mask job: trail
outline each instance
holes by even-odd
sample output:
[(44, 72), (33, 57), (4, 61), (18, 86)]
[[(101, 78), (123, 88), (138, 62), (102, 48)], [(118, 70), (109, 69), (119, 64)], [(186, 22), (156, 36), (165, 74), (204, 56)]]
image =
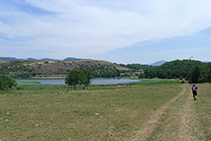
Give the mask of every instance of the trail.
[(184, 141), (194, 140), (199, 140), (199, 137), (201, 137), (197, 132), (197, 128), (196, 124), (197, 124), (194, 114), (195, 111), (193, 105), (194, 102), (192, 96), (189, 86), (190, 85), (182, 85), (182, 91), (178, 93), (178, 95), (170, 100), (165, 104), (155, 111), (155, 113), (151, 115), (148, 119), (140, 128), (135, 134), (135, 136), (133, 136), (131, 140), (135, 141), (154, 140), (175, 140), (175, 141), (179, 140)]

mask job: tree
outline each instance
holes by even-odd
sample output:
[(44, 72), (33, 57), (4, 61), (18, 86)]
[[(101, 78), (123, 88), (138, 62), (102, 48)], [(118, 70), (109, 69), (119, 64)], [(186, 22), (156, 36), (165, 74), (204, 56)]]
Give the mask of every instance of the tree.
[(8, 90), (8, 89), (13, 87), (11, 86), (16, 86), (17, 84), (16, 80), (12, 78), (11, 77), (6, 75), (2, 75), (1, 77), (0, 75), (0, 90)]
[(200, 68), (197, 66), (195, 66), (192, 71), (191, 80), (192, 82), (190, 83), (198, 83), (199, 81), (200, 72)]
[(71, 86), (71, 90), (73, 86), (75, 90), (76, 88), (76, 86), (79, 82), (79, 71), (76, 69), (72, 69), (68, 74), (65, 79), (65, 84), (68, 84), (66, 85)]
[(118, 68), (116, 72), (116, 77), (120, 77), (120, 70)]
[(86, 86), (88, 88), (89, 84), (90, 86), (92, 76), (91, 75), (91, 71), (89, 70), (84, 70), (83, 74), (84, 72), (84, 78), (85, 76), (84, 81), (84, 90)]
[(201, 74), (199, 78), (199, 82), (211, 82), (211, 63), (209, 63), (206, 67), (202, 68)]
[(78, 80), (79, 78), (78, 83), (80, 85), (84, 85), (85, 83), (85, 75), (82, 71), (78, 71)]
[(146, 77), (144, 73), (140, 73), (139, 78), (145, 78)]
[(208, 72), (207, 82), (211, 82), (211, 64), (210, 62), (207, 68)]
[(70, 85), (72, 90), (72, 88), (76, 89), (76, 87), (79, 83), (79, 85), (83, 85), (84, 86), (83, 89), (85, 89), (85, 87), (89, 87), (88, 86), (91, 82), (91, 74), (90, 70), (85, 70), (81, 71), (83, 70), (72, 69), (68, 74), (65, 79), (65, 85), (66, 83), (69, 87)]

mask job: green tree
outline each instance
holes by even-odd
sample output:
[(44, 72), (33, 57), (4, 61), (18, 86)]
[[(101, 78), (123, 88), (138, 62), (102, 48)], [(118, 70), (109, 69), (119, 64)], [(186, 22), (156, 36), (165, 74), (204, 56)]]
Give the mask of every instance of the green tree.
[(84, 70), (83, 74), (84, 72), (84, 90), (86, 86), (88, 89), (88, 87), (91, 83), (91, 77), (92, 79), (91, 72), (90, 70)]
[(210, 62), (207, 66), (202, 69), (199, 79), (199, 82), (211, 82), (211, 64)]
[(144, 73), (140, 73), (139, 78), (145, 78), (146, 77)]
[(118, 68), (116, 72), (116, 77), (120, 77), (120, 70)]
[(211, 82), (211, 64), (210, 62), (207, 68), (208, 73), (207, 82)]
[(16, 80), (12, 78), (11, 77), (6, 75), (2, 75), (1, 77), (0, 75), (0, 90), (8, 90), (8, 89), (13, 87), (11, 86), (16, 86), (17, 84)]
[(85, 87), (89, 87), (88, 86), (91, 82), (91, 74), (90, 70), (82, 70), (84, 71), (81, 70), (73, 69), (70, 71), (69, 72), (65, 79), (65, 85), (66, 83), (69, 87), (70, 85), (72, 90), (73, 88), (76, 89), (76, 87), (79, 83), (79, 85), (83, 85), (84, 86), (83, 89), (85, 89)]
[(78, 71), (78, 80), (79, 78), (78, 83), (80, 85), (85, 85), (85, 73), (84, 75), (83, 71)]
[(65, 85), (66, 83), (69, 87), (70, 85), (72, 90), (73, 88), (76, 89), (76, 86), (79, 82), (79, 76), (80, 74), (78, 70), (76, 69), (72, 69), (67, 75), (65, 79)]
[(191, 80), (192, 82), (190, 83), (198, 83), (199, 81), (200, 72), (200, 68), (197, 66), (195, 66), (192, 71)]

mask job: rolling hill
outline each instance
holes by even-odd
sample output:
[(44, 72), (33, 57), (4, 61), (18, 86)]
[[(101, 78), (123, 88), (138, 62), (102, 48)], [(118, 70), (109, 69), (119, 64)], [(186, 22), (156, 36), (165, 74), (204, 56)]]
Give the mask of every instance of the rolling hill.
[(6, 74), (13, 77), (18, 78), (42, 78), (49, 77), (58, 78), (65, 77), (69, 71), (69, 70), (74, 69), (86, 69), (90, 70), (93, 76), (96, 77), (115, 77), (119, 70), (117, 69), (117, 65), (110, 62), (98, 60), (88, 60), (68, 61), (64, 61), (34, 60), (23, 60), (19, 61), (11, 61), (7, 62), (5, 61), (0, 64), (0, 74)]

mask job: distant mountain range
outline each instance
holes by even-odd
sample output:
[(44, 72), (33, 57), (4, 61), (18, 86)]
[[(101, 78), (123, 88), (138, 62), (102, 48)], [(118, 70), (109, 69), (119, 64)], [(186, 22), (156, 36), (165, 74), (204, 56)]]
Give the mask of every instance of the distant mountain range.
[(161, 61), (157, 61), (150, 65), (153, 66), (159, 66), (167, 62), (168, 61), (162, 60)]
[(11, 61), (15, 61), (30, 60), (42, 60), (57, 61), (71, 61), (86, 60), (90, 60), (92, 59), (87, 59), (77, 58), (69, 57), (62, 60), (57, 59), (47, 58), (37, 59), (33, 58), (21, 59), (13, 57), (0, 57), (2, 59)]
[[(8, 61), (17, 61), (32, 60), (38, 60), (45, 61), (43, 60), (50, 61), (72, 61), (87, 60), (93, 60), (91, 59), (86, 59), (80, 58), (68, 57), (62, 60), (58, 59), (46, 58), (39, 59), (33, 58), (29, 58), (25, 59), (12, 57), (0, 57), (1, 62), (0, 63)], [(153, 64), (149, 64), (149, 65), (154, 66), (159, 66), (167, 62), (168, 61), (162, 60), (160, 61), (154, 62)]]
[[(58, 59), (46, 58), (39, 59), (31, 58), (23, 59), (12, 57), (0, 57), (0, 63), (6, 62), (9, 61), (16, 61), (31, 60), (43, 60), (41, 61), (45, 60), (48, 61), (46, 60), (51, 61), (72, 61), (87, 60), (92, 60), (92, 59), (76, 58), (72, 57), (68, 57), (62, 60)], [(165, 63), (169, 61), (163, 60), (159, 60), (161, 61), (157, 61), (151, 64), (147, 64), (149, 65), (154, 66), (160, 66)], [(209, 61), (202, 61), (206, 63), (211, 62)]]

